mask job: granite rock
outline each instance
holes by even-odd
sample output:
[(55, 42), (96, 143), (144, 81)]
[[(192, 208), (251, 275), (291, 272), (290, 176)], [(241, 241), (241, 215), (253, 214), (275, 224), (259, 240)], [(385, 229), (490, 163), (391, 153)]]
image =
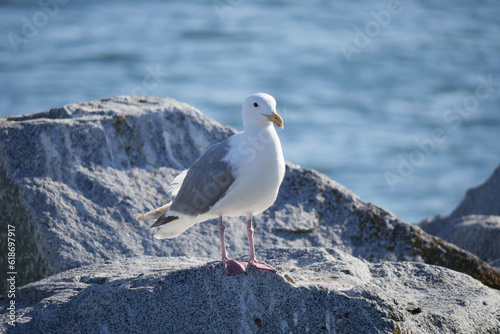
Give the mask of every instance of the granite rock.
[(246, 275), (226, 276), (220, 264), (207, 258), (173, 257), (136, 257), (104, 262), (67, 271), (19, 288), (16, 297), (16, 320), (9, 325), (8, 299), (0, 300), (0, 332), (7, 333), (204, 333), (500, 333), (500, 291), (487, 287), (469, 276), (442, 267), (412, 262), (395, 262), (385, 261), (374, 263), (359, 259), (339, 250), (327, 248), (264, 249), (259, 255), (278, 269), (280, 274), (250, 270)]
[[(101, 261), (137, 256), (186, 256), (216, 260), (220, 257), (218, 234), (214, 221), (194, 226), (177, 238), (169, 240), (155, 240), (147, 222), (135, 221), (137, 216), (169, 201), (168, 188), (175, 175), (188, 166), (209, 146), (233, 134), (235, 130), (221, 125), (205, 117), (193, 107), (167, 98), (121, 96), (65, 106), (37, 114), (0, 119), (0, 214), (3, 223), (14, 226), (16, 235), (16, 269), (20, 274), (17, 283), (22, 285), (65, 270)], [(466, 273), (492, 287), (500, 288), (500, 273), (470, 253), (424, 232), (418, 227), (403, 222), (386, 210), (363, 201), (343, 186), (315, 171), (288, 164), (285, 178), (276, 202), (269, 210), (255, 218), (256, 249), (318, 246), (337, 249), (358, 258), (375, 263), (386, 261), (408, 261), (435, 264)], [(228, 252), (234, 258), (248, 255), (244, 219), (231, 218), (226, 233)], [(6, 250), (6, 228), (1, 228), (0, 249)], [(0, 267), (6, 268), (6, 256), (0, 256)]]
[(488, 179), (482, 184), (474, 188), (467, 190), (465, 197), (459, 205), (450, 215), (451, 219), (462, 217), (468, 215), (479, 215), (500, 216), (500, 164)]
[(490, 177), (481, 185), (475, 188), (469, 189), (466, 193), (465, 197), (455, 210), (449, 215), (440, 215), (422, 222), (420, 226), (427, 232), (454, 244), (475, 254), (498, 270), (500, 269), (500, 165)]

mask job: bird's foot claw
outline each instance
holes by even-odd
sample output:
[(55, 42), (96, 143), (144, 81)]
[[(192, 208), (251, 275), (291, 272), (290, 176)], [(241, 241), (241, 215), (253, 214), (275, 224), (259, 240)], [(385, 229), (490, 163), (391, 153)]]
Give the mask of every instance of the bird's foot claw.
[(264, 262), (253, 261), (249, 261), (249, 264), (254, 268), (258, 270), (265, 270), (270, 271), (276, 273), (278, 273), (279, 272), (270, 265)]
[(229, 275), (233, 275), (241, 273), (245, 273), (247, 268), (248, 262), (244, 261), (237, 261), (227, 258), (223, 260), (223, 265), (225, 272)]

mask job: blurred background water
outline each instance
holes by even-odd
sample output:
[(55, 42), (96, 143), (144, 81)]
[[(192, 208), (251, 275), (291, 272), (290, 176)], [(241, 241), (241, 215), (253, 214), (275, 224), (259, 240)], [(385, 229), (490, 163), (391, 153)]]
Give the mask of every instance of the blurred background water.
[(285, 131), (279, 131), (286, 159), (303, 167), (316, 169), (349, 188), (362, 198), (388, 209), (404, 220), (413, 223), (437, 214), (448, 213), (459, 203), (467, 189), (483, 182), (500, 162), (500, 1), (402, 1), (287, 1), (223, 0), (185, 1), (106, 1), (74, 0), (0, 1), (0, 117), (32, 113), (67, 104), (117, 95), (147, 95), (171, 97), (190, 104), (217, 121), (241, 129), (241, 104), (249, 94), (266, 91), (277, 99), (279, 112), (285, 120)]

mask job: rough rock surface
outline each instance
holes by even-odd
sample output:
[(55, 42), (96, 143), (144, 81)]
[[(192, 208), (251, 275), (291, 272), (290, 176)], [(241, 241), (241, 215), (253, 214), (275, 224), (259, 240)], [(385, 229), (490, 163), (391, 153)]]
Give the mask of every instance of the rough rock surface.
[[(440, 221), (439, 230), (433, 231), (437, 236), (450, 242), (477, 255), (483, 260), (494, 266), (500, 267), (498, 262), (500, 259), (500, 216), (471, 215), (467, 215), (456, 219), (444, 219)], [(437, 225), (438, 219), (433, 222)]]
[(498, 270), (500, 270), (500, 165), (490, 177), (482, 185), (468, 190), (465, 197), (456, 209), (449, 215), (441, 215), (437, 216), (432, 219), (428, 219), (421, 223), (421, 227), (427, 232), (439, 237), (475, 254), (483, 260), (489, 263)]
[[(152, 255), (182, 255), (176, 249), (154, 239), (147, 223), (135, 221), (135, 216), (149, 208), (167, 200), (166, 191), (174, 175), (193, 161), (212, 144), (229, 136), (234, 131), (204, 117), (194, 107), (169, 99), (119, 97), (70, 105), (37, 114), (0, 119), (0, 210), (2, 221), (16, 226), (17, 260), (18, 271), (23, 273), (21, 283), (32, 281), (66, 269), (88, 264), (97, 260), (145, 254)], [(0, 245), (4, 251), (6, 229), (1, 229)], [(1, 256), (0, 264), (4, 266), (5, 257)]]
[[(219, 240), (214, 222), (198, 224), (176, 239), (157, 241), (149, 228), (150, 222), (137, 222), (134, 217), (170, 201), (167, 191), (170, 182), (179, 171), (187, 167), (209, 146), (232, 134), (234, 130), (211, 121), (191, 106), (167, 98), (145, 98), (124, 96), (70, 105), (37, 114), (0, 119), (0, 216), (3, 222), (16, 226), (16, 270), (20, 272), (18, 284), (25, 284), (65, 270), (100, 261), (140, 255), (161, 256), (192, 256), (219, 259)], [(337, 249), (369, 262), (392, 261), (412, 261), (436, 264), (466, 273), (493, 287), (500, 288), (500, 274), (471, 254), (424, 232), (418, 227), (402, 222), (389, 212), (361, 200), (346, 188), (316, 172), (288, 164), (285, 178), (275, 205), (256, 219), (256, 250), (278, 247), (304, 247), (317, 246)], [(226, 232), (229, 255), (236, 256), (248, 255), (245, 229), (242, 219), (233, 218)], [(6, 228), (0, 231), (0, 249), (6, 250)], [(0, 258), (0, 267), (5, 268), (6, 255)]]
[(493, 173), (484, 183), (477, 187), (467, 190), (464, 200), (460, 204), (451, 214), (449, 218), (456, 218), (468, 215), (487, 215), (500, 216), (500, 164)]
[(247, 275), (225, 276), (219, 262), (210, 262), (210, 259), (181, 257), (170, 258), (148, 257), (137, 257), (106, 262), (64, 272), (20, 288), (16, 296), (17, 317), (15, 328), (8, 324), (7, 300), (0, 300), (0, 332), (15, 333), (147, 333), (411, 333), (500, 333), (500, 292), (487, 287), (469, 276), (442, 267), (412, 262), (391, 262), (371, 263), (335, 249), (316, 248), (290, 249), (270, 249), (260, 252), (261, 257), (276, 267), (282, 273), (248, 271)]

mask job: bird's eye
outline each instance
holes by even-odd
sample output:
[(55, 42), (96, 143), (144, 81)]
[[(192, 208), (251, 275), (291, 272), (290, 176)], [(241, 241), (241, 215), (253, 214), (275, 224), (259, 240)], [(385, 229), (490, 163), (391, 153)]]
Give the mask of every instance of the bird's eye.
[(254, 102), (256, 103), (253, 103), (254, 108), (255, 107), (258, 107), (258, 103)]

